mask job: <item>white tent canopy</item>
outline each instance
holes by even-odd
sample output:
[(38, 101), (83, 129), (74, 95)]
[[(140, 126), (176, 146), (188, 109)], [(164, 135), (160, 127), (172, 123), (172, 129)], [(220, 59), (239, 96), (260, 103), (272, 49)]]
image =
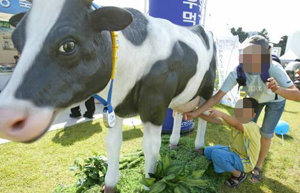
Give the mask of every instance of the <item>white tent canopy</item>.
[(279, 58), (282, 60), (294, 60), (298, 58), (300, 58), (300, 56), (296, 54), (293, 50), (289, 50), (287, 51), (286, 51), (284, 55)]
[(300, 58), (300, 31), (297, 31), (289, 36), (288, 39), (286, 47), (285, 54), (279, 58), (284, 61), (289, 61), (294, 60)]
[[(218, 60), (217, 64), (219, 83), (219, 88), (222, 86), (226, 78), (229, 74), (229, 73), (235, 69), (235, 68), (239, 63), (239, 53), (238, 49), (240, 45), (238, 36), (234, 36), (230, 33), (229, 29), (228, 31), (221, 34), (220, 31), (217, 30), (213, 31), (213, 32), (215, 36), (216, 40), (218, 56)], [(238, 87), (238, 85), (237, 85), (222, 98), (221, 103), (232, 107), (235, 107), (236, 102), (240, 99), (240, 93)]]

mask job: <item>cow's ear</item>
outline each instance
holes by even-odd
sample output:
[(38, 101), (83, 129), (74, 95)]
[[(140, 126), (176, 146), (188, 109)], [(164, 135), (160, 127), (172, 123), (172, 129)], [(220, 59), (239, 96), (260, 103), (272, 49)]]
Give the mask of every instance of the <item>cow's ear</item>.
[(98, 31), (106, 30), (113, 31), (117, 31), (121, 30), (125, 28), (131, 23), (133, 19), (131, 13), (123, 9), (116, 7), (103, 7), (101, 8), (96, 10), (91, 13), (90, 22), (91, 27)]
[(9, 20), (10, 25), (14, 26), (15, 28), (17, 25), (22, 19), (26, 13), (27, 12), (23, 12), (18, 14), (17, 14), (11, 17)]

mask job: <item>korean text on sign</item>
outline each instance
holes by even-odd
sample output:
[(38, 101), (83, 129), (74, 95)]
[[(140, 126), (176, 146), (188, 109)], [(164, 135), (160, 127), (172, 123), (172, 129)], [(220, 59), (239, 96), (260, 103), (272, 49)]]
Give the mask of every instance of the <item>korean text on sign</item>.
[[(183, 22), (189, 23), (193, 23), (191, 24), (195, 25), (197, 24), (198, 16), (200, 20), (201, 13), (199, 10), (201, 10), (201, 0), (183, 0), (183, 4), (188, 8), (187, 11), (183, 11)], [(198, 12), (200, 12), (200, 14), (197, 15)]]

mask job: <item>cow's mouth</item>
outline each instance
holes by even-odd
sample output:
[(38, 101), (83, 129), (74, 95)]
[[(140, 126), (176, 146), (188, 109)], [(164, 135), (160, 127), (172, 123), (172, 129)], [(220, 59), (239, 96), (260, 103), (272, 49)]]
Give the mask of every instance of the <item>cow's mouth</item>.
[(52, 108), (48, 108), (38, 107), (31, 105), (16, 106), (12, 107), (12, 104), (7, 106), (0, 106), (0, 138), (8, 139), (9, 140), (18, 142), (27, 143), (34, 142), (45, 134), (48, 130), (55, 117), (56, 113)]
[(42, 137), (43, 135), (44, 137), (44, 134), (48, 131), (50, 127), (53, 122), (53, 121), (56, 116), (56, 112), (54, 112), (50, 121), (48, 125), (43, 131), (41, 134), (29, 140), (24, 141), (20, 141), (23, 143), (27, 143), (26, 144), (35, 142), (36, 141)]

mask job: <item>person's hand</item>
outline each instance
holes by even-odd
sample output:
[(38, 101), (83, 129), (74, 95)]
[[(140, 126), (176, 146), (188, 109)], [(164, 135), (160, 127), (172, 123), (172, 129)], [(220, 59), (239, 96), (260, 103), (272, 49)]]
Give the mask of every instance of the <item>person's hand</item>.
[(214, 118), (215, 119), (220, 118), (222, 113), (219, 111), (215, 109), (209, 109), (208, 111), (210, 112), (209, 117)]
[(194, 113), (196, 112), (191, 111), (193, 112), (183, 113), (183, 116), (184, 120), (191, 120), (195, 118), (196, 117), (198, 116)]
[(266, 84), (267, 88), (272, 90), (272, 92), (276, 92), (279, 88), (277, 81), (272, 77), (268, 79)]
[(297, 69), (296, 71), (296, 75), (297, 73), (300, 77), (300, 69)]

